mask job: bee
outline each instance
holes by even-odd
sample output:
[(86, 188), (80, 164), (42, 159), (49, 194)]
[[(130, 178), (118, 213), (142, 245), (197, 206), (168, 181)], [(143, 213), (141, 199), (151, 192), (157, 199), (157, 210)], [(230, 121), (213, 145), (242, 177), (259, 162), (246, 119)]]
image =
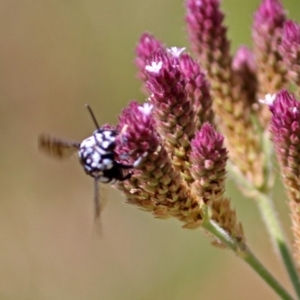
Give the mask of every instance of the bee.
[(43, 134), (39, 136), (38, 141), (39, 149), (49, 155), (59, 159), (64, 159), (70, 156), (76, 152), (78, 152), (80, 162), (84, 169), (85, 173), (94, 178), (94, 190), (95, 220), (99, 217), (101, 212), (99, 188), (99, 183), (108, 183), (112, 184), (118, 181), (124, 181), (130, 178), (132, 174), (133, 165), (127, 165), (118, 161), (115, 151), (116, 145), (116, 139), (119, 134), (117, 130), (103, 127), (100, 127), (90, 106), (85, 105), (89, 112), (96, 127), (96, 129), (91, 136), (80, 142), (69, 141), (53, 137)]

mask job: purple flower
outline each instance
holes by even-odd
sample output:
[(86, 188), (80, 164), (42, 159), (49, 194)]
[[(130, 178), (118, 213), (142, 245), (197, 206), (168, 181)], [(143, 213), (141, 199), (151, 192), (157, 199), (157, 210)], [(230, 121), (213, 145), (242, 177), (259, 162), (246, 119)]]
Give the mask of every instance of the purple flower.
[(293, 94), (288, 93), (286, 90), (282, 90), (277, 95), (275, 101), (271, 104), (270, 109), (272, 113), (271, 124), (271, 129), (272, 137), (278, 160), (281, 168), (281, 172), (288, 191), (293, 199), (300, 201), (300, 185), (299, 179), (300, 171), (299, 167), (300, 163), (300, 102), (295, 98)]
[[(120, 117), (119, 129), (120, 133), (118, 141), (118, 153), (124, 154), (129, 156), (131, 162), (134, 161), (135, 169), (133, 176), (128, 181), (118, 183), (118, 188), (122, 190), (126, 195), (129, 203), (137, 205), (145, 209), (153, 211), (155, 216), (161, 218), (165, 218), (169, 216), (173, 216), (187, 223), (194, 222), (198, 223), (201, 218), (201, 210), (195, 197), (188, 191), (186, 186), (182, 184), (180, 173), (175, 171), (170, 160), (169, 156), (156, 131), (155, 124), (152, 117), (152, 105), (148, 103), (140, 105), (136, 102), (131, 102), (128, 107), (124, 109)], [(182, 214), (181, 209), (186, 213), (193, 211), (186, 216)]]
[(243, 93), (244, 101), (248, 107), (252, 107), (254, 103), (255, 105), (256, 100), (256, 96), (258, 85), (256, 74), (257, 67), (256, 66), (255, 58), (252, 52), (248, 47), (244, 46), (240, 46), (235, 54), (232, 64), (232, 68), (237, 76), (236, 76), (240, 83), (241, 88)]
[(210, 73), (213, 67), (211, 64), (218, 64), (221, 66), (228, 66), (230, 63), (230, 58), (229, 49), (230, 45), (226, 35), (227, 30), (223, 24), (224, 15), (220, 8), (220, 0), (186, 0), (186, 7), (187, 8), (186, 19), (187, 27), (192, 49), (197, 56), (203, 68)]
[[(230, 200), (224, 196), (226, 169), (226, 163), (228, 159), (226, 148), (224, 146), (224, 137), (216, 131), (214, 127), (209, 124), (204, 124), (200, 130), (192, 141), (191, 162), (192, 163), (191, 172), (195, 180), (192, 188), (200, 199), (203, 206), (209, 207), (211, 218), (214, 220), (235, 238), (241, 241), (245, 239), (241, 224), (237, 221), (235, 209), (231, 209)], [(217, 240), (213, 243), (220, 246)]]
[(273, 140), (276, 147), (280, 146), (281, 147), (286, 148), (289, 144), (293, 144), (293, 140), (296, 136), (294, 135), (300, 135), (300, 131), (298, 131), (300, 127), (300, 102), (296, 99), (294, 95), (289, 93), (287, 90), (281, 90), (276, 96), (274, 102), (270, 105), (270, 109), (272, 113), (271, 125), (271, 129), (273, 136)]
[(188, 162), (188, 154), (190, 147), (190, 141), (194, 134), (196, 125), (194, 121), (196, 113), (193, 108), (193, 100), (187, 90), (187, 79), (186, 75), (182, 70), (180, 66), (182, 51), (173, 49), (170, 52), (162, 49), (157, 50), (154, 54), (151, 62), (146, 68), (148, 78), (146, 85), (151, 95), (149, 99), (153, 105), (153, 114), (157, 126), (157, 130), (164, 141), (174, 166), (180, 170), (187, 181), (191, 178), (189, 172), (186, 167), (186, 162)]
[(227, 37), (227, 28), (223, 25), (224, 15), (221, 9), (219, 0), (187, 0), (186, 3), (187, 10), (186, 19), (189, 36), (192, 47), (202, 67), (205, 71), (211, 87), (211, 92), (213, 99), (213, 108), (217, 116), (216, 120), (222, 134), (226, 135), (226, 142), (228, 150), (231, 152), (231, 159), (235, 165), (239, 168), (243, 175), (257, 186), (262, 186), (262, 168), (261, 155), (258, 154), (261, 149), (250, 115), (251, 111), (249, 104), (246, 100), (246, 92), (242, 90), (244, 84), (238, 80), (237, 74), (232, 69), (232, 57), (230, 53), (230, 43)]
[[(177, 56), (170, 55), (167, 51), (160, 49), (154, 53), (150, 62), (145, 68), (148, 76), (147, 86), (152, 95), (151, 100), (156, 108), (168, 109), (170, 110), (174, 105), (181, 104), (186, 101), (185, 84), (185, 79), (179, 67), (179, 60)], [(166, 107), (167, 104), (170, 107)]]
[[(254, 15), (254, 28), (257, 28), (259, 32), (268, 35), (275, 31), (277, 27), (278, 28), (282, 28), (283, 24), (285, 20), (285, 12), (283, 7), (279, 0), (263, 0), (261, 4), (258, 9)], [(262, 37), (256, 36), (261, 39), (265, 37), (266, 36), (260, 36)]]
[(180, 68), (185, 77), (185, 89), (187, 93), (189, 98), (192, 100), (193, 108), (195, 112), (195, 130), (199, 130), (204, 122), (208, 122), (212, 124), (214, 123), (214, 114), (212, 108), (212, 98), (210, 92), (210, 86), (205, 76), (198, 63), (193, 60), (190, 55), (182, 54), (179, 61)]
[(300, 186), (300, 106), (300, 102), (296, 99), (294, 95), (285, 90), (283, 90), (278, 93), (274, 102), (269, 105), (272, 113), (271, 124), (271, 132), (274, 145), (281, 171), (281, 176), (287, 192), (289, 200), (288, 202), (291, 215), (292, 230), (294, 237), (294, 253), (298, 267), (299, 267), (300, 248), (299, 236), (300, 224), (299, 220)]
[[(259, 91), (257, 96), (262, 97), (268, 93), (276, 93), (281, 89), (285, 87), (287, 83), (286, 69), (283, 63), (281, 54), (279, 52), (279, 46), (281, 42), (282, 34), (282, 30), (286, 17), (283, 7), (279, 0), (263, 0), (255, 14), (253, 23), (252, 36), (254, 44), (253, 48), (257, 64), (257, 75)], [(270, 114), (267, 107), (263, 106), (259, 112), (259, 117), (263, 127), (267, 127), (270, 118)]]
[(214, 127), (209, 124), (204, 124), (191, 143), (192, 148), (191, 155), (191, 172), (195, 180), (195, 184), (197, 185), (197, 192), (200, 197), (202, 197), (204, 202), (206, 203), (216, 197), (217, 198), (223, 194), (226, 171), (226, 163), (228, 158), (226, 149), (224, 146), (224, 137), (214, 129)]
[(138, 78), (144, 82), (147, 78), (147, 73), (146, 75), (145, 69), (146, 65), (148, 65), (151, 60), (152, 56), (155, 51), (159, 49), (164, 48), (161, 42), (157, 40), (154, 36), (148, 33), (144, 33), (140, 38), (136, 47), (136, 56), (135, 63), (138, 69)]
[(295, 47), (298, 48), (300, 43), (300, 27), (299, 23), (295, 22), (291, 20), (287, 20), (284, 24), (283, 36), (282, 40), (282, 44), (285, 49), (286, 50), (290, 50)]
[(250, 71), (248, 72), (255, 73), (256, 71), (256, 65), (255, 58), (251, 50), (246, 46), (243, 45), (239, 47), (235, 54), (234, 59), (232, 63), (232, 66), (235, 71), (238, 71), (246, 69)]
[(290, 79), (292, 79), (297, 86), (300, 82), (300, 24), (293, 21), (289, 20), (284, 23), (282, 38), (282, 42), (279, 49), (282, 56), (285, 64), (289, 72)]
[(132, 100), (127, 108), (125, 108), (119, 118), (118, 132), (120, 132), (119, 139), (118, 148), (118, 152), (127, 155), (130, 153), (132, 160), (135, 160), (142, 156), (146, 153), (154, 152), (160, 144), (160, 139), (156, 131), (154, 122), (152, 114), (152, 110), (153, 106), (149, 103), (145, 103), (142, 105)]

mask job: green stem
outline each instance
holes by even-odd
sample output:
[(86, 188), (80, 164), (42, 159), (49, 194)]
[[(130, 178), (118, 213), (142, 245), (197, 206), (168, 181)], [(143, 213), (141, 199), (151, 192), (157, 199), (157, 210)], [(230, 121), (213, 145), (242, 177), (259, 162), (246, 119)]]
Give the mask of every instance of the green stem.
[(272, 200), (266, 195), (262, 193), (258, 192), (257, 195), (257, 203), (270, 236), (275, 247), (278, 249), (289, 276), (291, 280), (297, 295), (300, 300), (300, 283), (297, 271), (291, 254), (280, 223), (276, 213), (274, 209)]
[(250, 265), (255, 272), (279, 295), (281, 299), (288, 300), (294, 300), (289, 294), (281, 285), (263, 265), (259, 261), (245, 244), (240, 243), (235, 240), (214, 221), (212, 220), (204, 220), (203, 227), (209, 232), (224, 243), (227, 246), (231, 249), (249, 265)]
[(280, 255), (297, 295), (298, 299), (300, 299), (300, 282), (296, 267), (289, 249), (284, 233), (277, 215), (273, 206), (273, 201), (268, 197), (264, 191), (260, 191), (256, 189), (251, 184), (239, 171), (237, 168), (230, 164), (229, 166), (231, 171), (239, 181), (242, 186), (250, 193), (251, 193), (251, 197), (255, 199), (268, 231), (273, 244), (278, 251), (277, 251)]

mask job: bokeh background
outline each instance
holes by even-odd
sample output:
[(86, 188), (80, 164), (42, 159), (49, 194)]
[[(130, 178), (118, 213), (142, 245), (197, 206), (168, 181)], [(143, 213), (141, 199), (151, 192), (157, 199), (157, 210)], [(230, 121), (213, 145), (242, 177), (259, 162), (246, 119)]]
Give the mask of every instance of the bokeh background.
[[(201, 232), (181, 229), (181, 224), (175, 220), (156, 220), (152, 216), (126, 204), (118, 191), (110, 187), (107, 193), (108, 203), (102, 215), (102, 235), (95, 234), (93, 219), (93, 182), (83, 172), (76, 158), (61, 163), (44, 156), (36, 150), (38, 133), (45, 132), (75, 140), (82, 140), (94, 130), (94, 126), (84, 106), (86, 102), (92, 106), (100, 123), (116, 123), (118, 114), (128, 101), (134, 99), (142, 101), (141, 85), (135, 77), (134, 48), (141, 33), (148, 31), (170, 46), (188, 46), (184, 20), (184, 1), (162, 0), (1, 0), (0, 5), (0, 209), (0, 299), (77, 300), (86, 299), (123, 300), (264, 299), (277, 299), (273, 293), (257, 276), (254, 272), (231, 252), (212, 247), (207, 237)], [(250, 245), (260, 258), (291, 291), (286, 275), (274, 254), (255, 204), (241, 196), (234, 182), (228, 179), (228, 191), (243, 223)], [(250, 45), (252, 16), (260, 1), (223, 0), (222, 5), (225, 12), (233, 50), (241, 43)], [(289, 235), (289, 222), (282, 185), (277, 184), (275, 200), (285, 228)], [(300, 21), (300, 0), (288, 0), (283, 2), (291, 17)]]

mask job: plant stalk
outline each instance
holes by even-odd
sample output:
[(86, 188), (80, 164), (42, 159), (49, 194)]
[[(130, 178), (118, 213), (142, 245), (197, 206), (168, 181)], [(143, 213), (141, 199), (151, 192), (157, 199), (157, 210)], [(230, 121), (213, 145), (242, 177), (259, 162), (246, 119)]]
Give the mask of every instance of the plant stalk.
[(255, 256), (246, 245), (235, 240), (214, 221), (208, 219), (203, 221), (203, 228), (205, 229), (218, 239), (223, 242), (226, 246), (232, 250), (250, 266), (282, 299), (287, 300), (293, 300), (293, 298), (283, 287), (273, 276), (262, 264)]
[(273, 244), (280, 255), (289, 276), (297, 295), (298, 299), (300, 299), (300, 283), (299, 278), (295, 264), (290, 251), (282, 228), (274, 208), (273, 203), (270, 197), (263, 193), (257, 192), (257, 203), (270, 236)]
[(286, 269), (289, 277), (291, 281), (298, 298), (300, 300), (300, 282), (298, 273), (290, 251), (283, 230), (276, 212), (274, 208), (272, 199), (266, 194), (268, 189), (266, 187), (266, 191), (256, 189), (233, 165), (229, 164), (229, 167), (231, 171), (239, 181), (240, 185), (244, 187), (246, 191), (248, 191), (251, 197), (254, 199), (258, 206), (264, 222), (273, 244), (276, 250), (276, 254), (279, 254)]

